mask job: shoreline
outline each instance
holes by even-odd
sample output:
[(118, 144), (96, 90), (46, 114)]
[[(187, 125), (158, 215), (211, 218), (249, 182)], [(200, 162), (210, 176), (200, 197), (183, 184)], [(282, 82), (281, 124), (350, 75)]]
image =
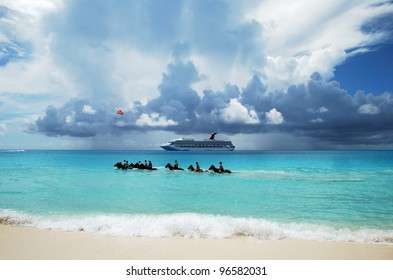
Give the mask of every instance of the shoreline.
[(173, 237), (162, 238), (144, 237), (127, 237), (103, 235), (94, 233), (61, 231), (6, 225), (0, 225), (0, 260), (125, 260), (129, 259), (142, 260), (246, 260), (393, 260), (393, 246), (378, 244), (370, 244), (354, 242), (324, 241), (317, 241), (292, 239), (272, 240), (260, 240), (249, 237), (238, 237), (221, 239)]

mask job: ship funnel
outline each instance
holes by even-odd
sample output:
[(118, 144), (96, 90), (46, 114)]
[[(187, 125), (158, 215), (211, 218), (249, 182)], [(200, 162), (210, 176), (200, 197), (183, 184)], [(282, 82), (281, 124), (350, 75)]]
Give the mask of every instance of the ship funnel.
[(214, 138), (217, 133), (212, 133), (209, 138), (209, 140), (214, 140)]

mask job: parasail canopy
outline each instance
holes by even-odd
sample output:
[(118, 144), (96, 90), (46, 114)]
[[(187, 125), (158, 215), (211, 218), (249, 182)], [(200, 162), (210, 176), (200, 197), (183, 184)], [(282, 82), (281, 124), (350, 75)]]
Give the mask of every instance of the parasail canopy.
[(123, 115), (124, 114), (123, 110), (119, 109), (117, 111), (118, 116), (119, 115)]

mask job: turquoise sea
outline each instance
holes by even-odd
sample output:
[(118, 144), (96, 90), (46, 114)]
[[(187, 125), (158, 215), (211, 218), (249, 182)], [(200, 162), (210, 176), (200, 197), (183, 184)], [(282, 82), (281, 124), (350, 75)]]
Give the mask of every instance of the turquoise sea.
[[(151, 151), (53, 151), (31, 150), (1, 150), (0, 155), (0, 222), (10, 224), (57, 230), (84, 231), (111, 235), (165, 237), (172, 236), (226, 238), (237, 236), (251, 236), (262, 240), (288, 238), (319, 240), (352, 241), (393, 245), (393, 151), (241, 151), (214, 153), (202, 153)], [(203, 169), (207, 169), (212, 164), (218, 165), (221, 160), (226, 168), (232, 170), (232, 174), (198, 173), (187, 171), (171, 171), (163, 167), (169, 162), (173, 164), (176, 159), (184, 169), (198, 161)], [(125, 159), (131, 162), (151, 160), (157, 171), (139, 170), (118, 170), (112, 165)]]

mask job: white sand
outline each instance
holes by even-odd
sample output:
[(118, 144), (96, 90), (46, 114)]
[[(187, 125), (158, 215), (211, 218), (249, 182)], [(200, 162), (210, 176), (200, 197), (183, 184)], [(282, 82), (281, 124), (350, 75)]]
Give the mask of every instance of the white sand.
[(171, 237), (167, 238), (125, 237), (107, 236), (82, 232), (63, 232), (5, 225), (0, 225), (0, 259), (7, 260), (33, 259), (44, 260), (48, 259), (79, 260), (88, 259), (92, 260), (105, 259), (111, 260), (131, 259), (146, 260), (151, 259), (182, 260), (228, 259), (239, 260), (244, 259), (293, 260), (297, 259), (304, 260), (358, 260), (362, 259), (369, 260), (393, 260), (393, 246), (347, 242), (312, 241), (287, 239), (275, 241), (263, 241), (246, 237), (240, 237), (224, 239)]

